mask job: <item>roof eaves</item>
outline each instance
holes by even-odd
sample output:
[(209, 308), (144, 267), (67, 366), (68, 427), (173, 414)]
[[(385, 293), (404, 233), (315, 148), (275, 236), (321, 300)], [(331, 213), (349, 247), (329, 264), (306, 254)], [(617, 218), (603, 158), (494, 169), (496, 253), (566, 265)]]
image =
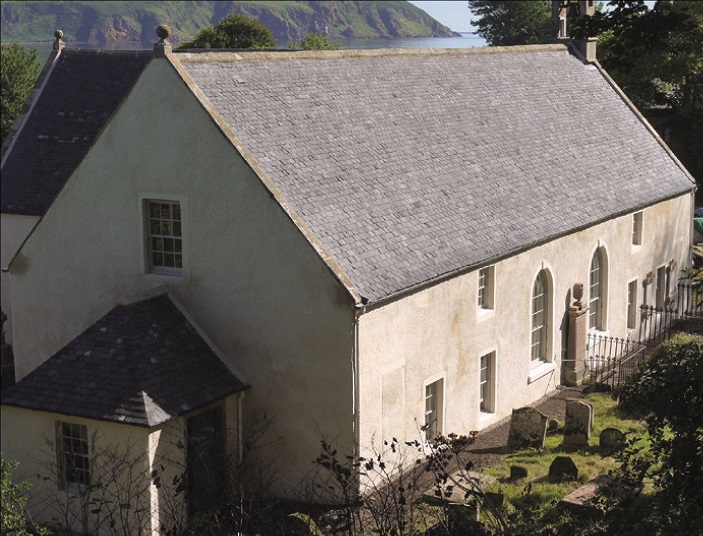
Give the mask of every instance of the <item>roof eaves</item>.
[(43, 67), (31, 92), (29, 97), (23, 106), (0, 150), (0, 170), (5, 164), (7, 155), (9, 155), (25, 124), (49, 79), (57, 61), (62, 52), (62, 49), (53, 49)]
[(173, 54), (167, 54), (167, 58), (181, 78), (216, 124), (276, 201), (322, 259), (356, 304), (362, 303), (366, 301), (352, 283), (351, 279), (341, 266), (302, 219), (286, 199), (254, 157), (244, 146), (221, 115), (197, 85)]
[(519, 247), (495, 257), (493, 257), (440, 274), (432, 278), (410, 286), (363, 304), (357, 304), (356, 308), (363, 314), (401, 299), (409, 295), (439, 284), (452, 278), (495, 264), (504, 260), (563, 237), (573, 234), (614, 219), (637, 212), (651, 206), (685, 195), (690, 195), (696, 188), (695, 183), (692, 188), (677, 193), (636, 207), (627, 209), (597, 221), (588, 223), (562, 233), (558, 233), (528, 244), (524, 244)]

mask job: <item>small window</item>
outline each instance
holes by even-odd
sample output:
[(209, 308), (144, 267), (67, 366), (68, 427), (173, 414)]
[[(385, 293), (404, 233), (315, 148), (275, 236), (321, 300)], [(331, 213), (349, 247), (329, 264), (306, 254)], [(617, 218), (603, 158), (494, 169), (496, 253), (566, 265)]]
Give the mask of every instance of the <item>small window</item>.
[(57, 427), (57, 436), (59, 476), (62, 488), (89, 486), (90, 481), (89, 452), (87, 426), (63, 422), (58, 422)]
[(657, 284), (656, 291), (656, 308), (661, 308), (665, 307), (666, 303), (667, 292), (668, 278), (668, 273), (667, 267), (662, 266), (657, 269), (656, 284)]
[(627, 305), (627, 329), (635, 329), (637, 322), (637, 292), (638, 284), (636, 279), (628, 284)]
[(480, 357), (480, 378), (479, 393), (480, 411), (483, 413), (495, 413), (495, 352), (487, 354)]
[(147, 250), (149, 269), (150, 273), (181, 275), (183, 266), (182, 257), (182, 223), (180, 202), (174, 201), (148, 201), (146, 209), (147, 215), (146, 221), (147, 233)]
[(425, 386), (425, 431), (426, 439), (430, 440), (442, 434), (443, 383), (443, 379), (438, 380)]
[(494, 266), (486, 267), (479, 270), (478, 279), (478, 305), (479, 309), (490, 310), (494, 308)]
[(642, 211), (633, 214), (632, 227), (632, 245), (642, 245), (643, 235), (643, 212)]

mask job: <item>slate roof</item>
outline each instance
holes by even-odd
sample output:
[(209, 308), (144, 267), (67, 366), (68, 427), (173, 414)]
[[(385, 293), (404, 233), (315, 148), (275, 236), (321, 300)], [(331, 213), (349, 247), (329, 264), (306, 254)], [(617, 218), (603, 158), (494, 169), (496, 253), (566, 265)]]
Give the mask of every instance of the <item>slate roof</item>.
[(151, 58), (151, 51), (96, 51), (64, 49), (57, 60), (26, 122), (18, 134), (2, 165), (0, 208), (3, 213), (42, 216), (51, 204), (75, 169), (85, 156), (102, 129), (132, 88)]
[(451, 50), (342, 51), (318, 53), (178, 53), (174, 55), (263, 171), (347, 275), (364, 299), (373, 302), (462, 270), (506, 257), (545, 241), (692, 190), (695, 185), (608, 82), (598, 67), (584, 64), (560, 45), (549, 46)]
[(48, 360), (0, 396), (2, 404), (38, 410), (147, 427), (154, 426), (211, 402), (250, 387), (231, 373), (165, 294), (132, 304), (116, 307)]

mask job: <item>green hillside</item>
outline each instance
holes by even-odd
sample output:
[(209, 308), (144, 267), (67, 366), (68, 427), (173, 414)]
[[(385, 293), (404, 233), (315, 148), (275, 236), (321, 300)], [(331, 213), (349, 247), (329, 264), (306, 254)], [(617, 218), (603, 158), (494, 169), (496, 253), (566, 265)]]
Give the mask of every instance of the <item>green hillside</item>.
[(66, 42), (89, 43), (150, 43), (155, 41), (155, 28), (162, 22), (172, 27), (172, 42), (192, 39), (199, 30), (207, 26), (213, 26), (228, 13), (239, 13), (258, 19), (273, 32), (277, 40), (300, 40), (305, 33), (318, 32), (325, 33), (332, 38), (419, 37), (441, 37), (455, 35), (451, 30), (408, 2), (404, 1), (266, 1), (257, 0), (234, 1), (2, 1), (1, 27), (3, 43), (50, 41), (56, 29), (62, 29)]

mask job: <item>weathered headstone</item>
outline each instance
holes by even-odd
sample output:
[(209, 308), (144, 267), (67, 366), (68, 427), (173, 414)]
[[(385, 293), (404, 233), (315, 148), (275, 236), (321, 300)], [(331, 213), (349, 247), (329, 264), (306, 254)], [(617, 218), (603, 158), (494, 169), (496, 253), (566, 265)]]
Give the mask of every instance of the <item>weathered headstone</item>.
[(601, 475), (582, 486), (561, 500), (558, 505), (576, 510), (589, 510), (594, 508), (594, 501), (603, 489), (612, 484), (613, 480), (610, 476)]
[(588, 403), (579, 399), (568, 399), (566, 405), (566, 415), (564, 427), (564, 446), (581, 447), (588, 446), (593, 422), (593, 407)]
[(567, 456), (557, 456), (550, 465), (548, 477), (550, 482), (559, 482), (567, 480), (578, 480), (578, 469), (572, 459)]
[(528, 470), (524, 467), (516, 465), (510, 465), (510, 481), (517, 481), (526, 478), (528, 475)]
[(554, 419), (550, 419), (548, 422), (548, 427), (547, 431), (551, 434), (556, 433), (559, 429), (559, 423), (558, 421)]
[(530, 407), (523, 407), (512, 411), (508, 440), (508, 448), (522, 448), (531, 447), (540, 449), (543, 448), (546, 435), (548, 420), (547, 416), (535, 409)]
[(619, 430), (615, 428), (605, 428), (601, 433), (599, 439), (599, 447), (607, 449), (617, 449), (622, 448), (625, 444), (625, 434)]

